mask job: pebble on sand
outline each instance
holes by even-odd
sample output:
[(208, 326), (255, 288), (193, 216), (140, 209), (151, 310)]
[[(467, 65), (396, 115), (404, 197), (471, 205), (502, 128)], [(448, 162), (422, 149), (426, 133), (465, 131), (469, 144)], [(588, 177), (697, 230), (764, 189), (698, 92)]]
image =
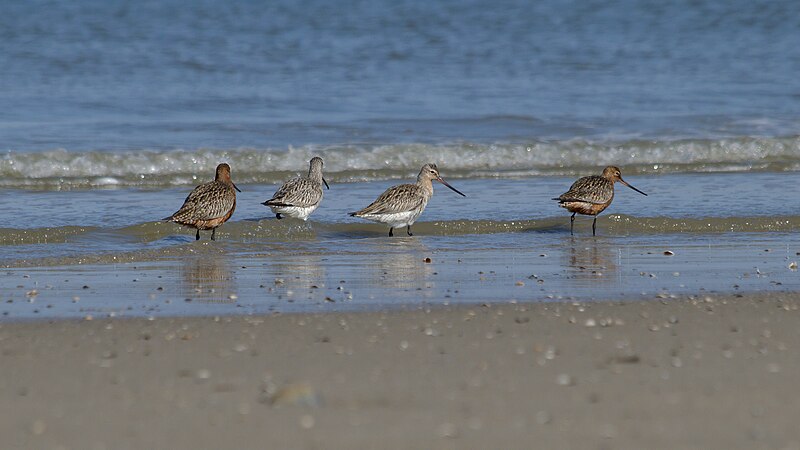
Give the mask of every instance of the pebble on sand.
[(571, 386), (575, 385), (575, 381), (573, 377), (568, 374), (564, 373), (562, 373), (557, 376), (556, 381), (558, 385), (563, 386)]
[(542, 410), (536, 413), (535, 417), (536, 423), (540, 425), (544, 425), (548, 424), (553, 421), (552, 420), (552, 416), (549, 412)]
[(44, 421), (40, 419), (36, 419), (31, 425), (31, 432), (35, 435), (40, 435), (44, 433), (46, 429), (46, 425)]
[(313, 416), (308, 414), (306, 414), (301, 417), (300, 422), (301, 427), (305, 429), (309, 429), (313, 428), (315, 424), (315, 420)]
[(451, 423), (443, 423), (437, 427), (437, 433), (440, 437), (445, 438), (452, 438), (457, 437), (458, 433), (457, 427)]
[(321, 401), (320, 395), (316, 391), (310, 384), (300, 382), (287, 385), (279, 389), (271, 396), (267, 399), (267, 403), (275, 407), (285, 405), (302, 405), (315, 407), (320, 405)]

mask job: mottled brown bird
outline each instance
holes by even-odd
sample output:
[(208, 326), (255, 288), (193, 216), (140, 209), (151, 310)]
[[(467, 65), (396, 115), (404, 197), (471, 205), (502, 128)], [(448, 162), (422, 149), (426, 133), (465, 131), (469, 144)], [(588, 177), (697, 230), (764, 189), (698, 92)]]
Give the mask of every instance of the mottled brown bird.
[(348, 215), (390, 225), (389, 236), (393, 236), (393, 229), (397, 227), (406, 226), (408, 235), (412, 237), (411, 226), (422, 213), (433, 194), (432, 180), (436, 180), (460, 195), (465, 195), (447, 183), (440, 175), (436, 163), (423, 165), (419, 173), (415, 184), (405, 184), (394, 186), (388, 189), (367, 207)]
[(236, 191), (240, 191), (231, 180), (231, 170), (229, 164), (223, 163), (217, 166), (215, 180), (198, 186), (188, 195), (180, 209), (169, 217), (163, 219), (189, 227), (197, 229), (196, 240), (200, 240), (200, 230), (212, 230), (211, 240), (215, 240), (215, 230), (232, 216), (236, 206)]
[(601, 176), (591, 176), (583, 177), (574, 182), (568, 191), (557, 198), (552, 199), (558, 201), (560, 206), (573, 213), (570, 219), (570, 231), (572, 235), (575, 217), (576, 213), (595, 216), (592, 224), (593, 236), (596, 235), (596, 221), (597, 215), (607, 208), (612, 202), (614, 195), (614, 183), (618, 181), (645, 196), (648, 195), (622, 180), (620, 169), (614, 166), (607, 166)]
[(320, 204), (323, 198), (322, 183), (330, 189), (322, 174), (323, 160), (319, 157), (313, 157), (309, 162), (309, 169), (308, 176), (295, 178), (288, 181), (281, 186), (270, 199), (261, 204), (269, 207), (278, 219), (282, 219), (282, 215), (301, 219), (305, 221), (309, 216)]

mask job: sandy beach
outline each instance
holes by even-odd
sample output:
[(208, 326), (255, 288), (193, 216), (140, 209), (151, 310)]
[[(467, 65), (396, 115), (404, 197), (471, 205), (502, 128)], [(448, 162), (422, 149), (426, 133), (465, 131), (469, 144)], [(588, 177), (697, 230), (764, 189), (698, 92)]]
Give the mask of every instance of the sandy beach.
[(274, 314), (265, 316), (139, 319), (10, 323), (0, 325), (0, 347), (4, 375), (0, 380), (0, 445), (4, 448), (406, 448), (800, 448), (793, 392), (800, 363), (797, 346), (800, 341), (800, 300), (795, 294), (703, 297), (633, 302), (565, 302), (448, 307), (381, 313)]

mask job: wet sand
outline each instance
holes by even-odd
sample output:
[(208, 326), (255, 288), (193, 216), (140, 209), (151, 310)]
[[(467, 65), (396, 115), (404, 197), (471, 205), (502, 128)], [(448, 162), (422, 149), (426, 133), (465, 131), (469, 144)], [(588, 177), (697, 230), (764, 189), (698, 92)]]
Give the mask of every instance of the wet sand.
[[(483, 303), (571, 301), (676, 299), (697, 294), (799, 293), (800, 275), (796, 265), (800, 255), (800, 234), (793, 232), (729, 233), (618, 234), (613, 217), (602, 217), (605, 236), (568, 235), (568, 230), (511, 232), (486, 235), (428, 235), (441, 226), (434, 222), (419, 223), (419, 236), (403, 237), (332, 235), (302, 241), (241, 243), (224, 240), (182, 243), (166, 249), (53, 260), (52, 265), (39, 259), (0, 271), (0, 323), (13, 321), (93, 318), (201, 316), (283, 313), (321, 313), (394, 310), (424, 306), (470, 305)], [(590, 227), (590, 219), (579, 222)]]
[(9, 323), (0, 325), (0, 349), (4, 369), (0, 384), (0, 445), (4, 448), (662, 448), (800, 448), (794, 392), (800, 363), (800, 296), (793, 294), (682, 298), (633, 302), (564, 302), (446, 307), (431, 310), (190, 318), (173, 318)]

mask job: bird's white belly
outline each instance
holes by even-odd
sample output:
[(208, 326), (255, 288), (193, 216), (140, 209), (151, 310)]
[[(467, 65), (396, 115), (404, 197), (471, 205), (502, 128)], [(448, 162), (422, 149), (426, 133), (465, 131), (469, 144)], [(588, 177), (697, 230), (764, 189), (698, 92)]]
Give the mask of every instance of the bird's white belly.
[(416, 210), (395, 213), (379, 214), (368, 214), (359, 217), (376, 222), (387, 224), (392, 228), (396, 228), (413, 225), (413, 224), (420, 216), (425, 208), (420, 208)]
[(319, 205), (319, 204), (307, 207), (299, 207), (295, 206), (287, 207), (283, 207), (271, 206), (270, 208), (274, 214), (281, 214), (293, 218), (301, 219), (305, 221), (309, 216)]

